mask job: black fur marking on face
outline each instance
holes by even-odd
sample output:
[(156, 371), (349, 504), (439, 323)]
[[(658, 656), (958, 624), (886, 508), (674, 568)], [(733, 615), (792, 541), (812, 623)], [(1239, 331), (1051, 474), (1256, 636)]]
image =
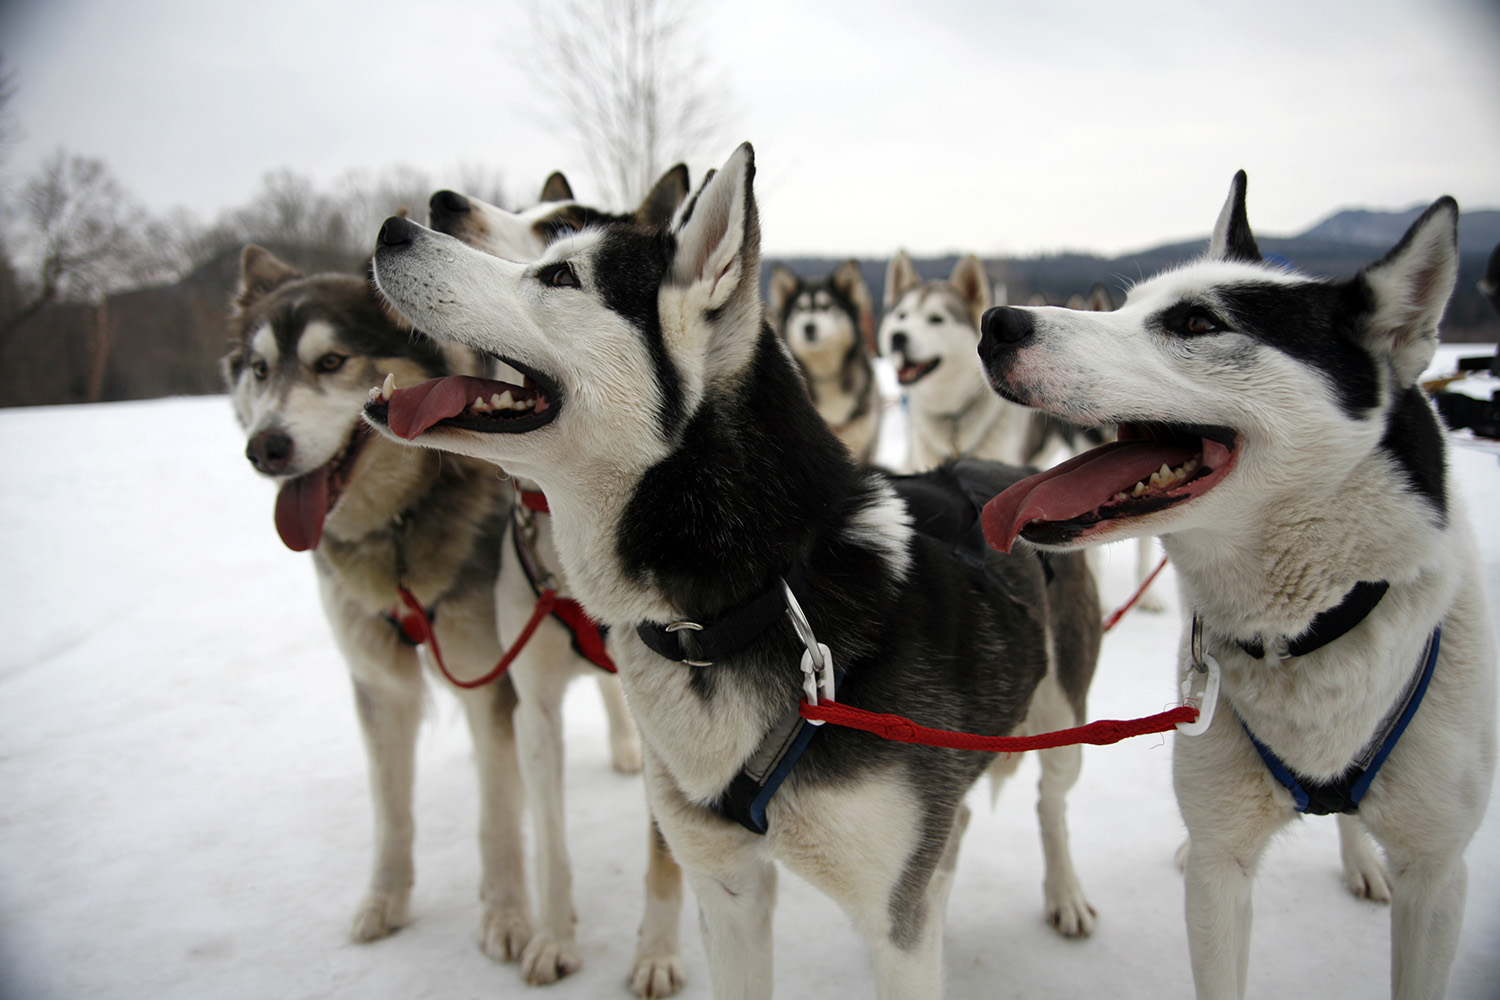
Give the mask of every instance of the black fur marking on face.
[(1438, 516), (1438, 527), (1445, 527), (1448, 519), (1447, 475), (1443, 436), (1436, 417), (1419, 389), (1413, 386), (1406, 388), (1393, 404), (1380, 445), (1399, 466), (1411, 490), (1432, 505)]
[(1240, 284), (1214, 289), (1214, 297), (1226, 314), (1230, 327), (1315, 369), (1325, 378), (1343, 410), (1351, 419), (1362, 419), (1381, 404), (1381, 377), (1375, 360), (1358, 339), (1358, 327), (1371, 308), (1367, 291), (1358, 283), (1333, 284), (1315, 283), (1283, 284), (1268, 282)]
[(680, 431), (687, 417), (681, 378), (666, 347), (658, 307), (660, 288), (665, 282), (672, 251), (671, 237), (664, 232), (628, 224), (620, 224), (603, 231), (592, 263), (593, 281), (607, 307), (627, 320), (641, 335), (648, 349), (660, 391), (658, 410), (663, 437), (669, 441)]

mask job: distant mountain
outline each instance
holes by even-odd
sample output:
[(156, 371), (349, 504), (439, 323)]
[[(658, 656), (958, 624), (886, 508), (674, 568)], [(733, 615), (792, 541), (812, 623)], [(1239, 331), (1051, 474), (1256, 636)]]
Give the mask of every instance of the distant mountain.
[[(1419, 205), (1403, 211), (1377, 211), (1354, 209), (1339, 211), (1299, 235), (1298, 239), (1388, 248), (1395, 244), (1427, 206)], [(1461, 207), (1459, 238), (1461, 251), (1488, 254), (1500, 241), (1500, 210), (1489, 209), (1464, 212)]]
[[(1034, 257), (985, 259), (986, 270), (993, 284), (1003, 285), (1009, 303), (1023, 306), (1037, 297), (1053, 304), (1063, 304), (1073, 295), (1087, 296), (1093, 284), (1102, 284), (1118, 307), (1129, 285), (1205, 252), (1208, 240), (1206, 236), (1199, 240), (1162, 245), (1108, 259), (1083, 253), (1062, 253)], [(1300, 235), (1289, 237), (1257, 236), (1263, 254), (1276, 256), (1300, 272), (1328, 278), (1349, 278), (1395, 245), (1426, 206), (1398, 212), (1340, 211)], [(1500, 342), (1500, 318), (1476, 288), (1493, 248), (1500, 242), (1500, 210), (1476, 210), (1460, 217), (1460, 267), (1455, 290), (1443, 323), (1443, 338), (1451, 342)], [(768, 282), (770, 265), (780, 263), (806, 278), (829, 275), (844, 261), (831, 258), (767, 258), (762, 283)], [(859, 262), (879, 312), (888, 259), (863, 258)], [(947, 278), (958, 258), (951, 255), (912, 260), (923, 279)]]

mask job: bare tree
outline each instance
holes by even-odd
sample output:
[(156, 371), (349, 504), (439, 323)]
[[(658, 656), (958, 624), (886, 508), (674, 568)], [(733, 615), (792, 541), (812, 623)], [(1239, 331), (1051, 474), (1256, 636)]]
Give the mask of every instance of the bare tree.
[(171, 269), (169, 255), (164, 253), (164, 233), (114, 179), (101, 160), (56, 151), (22, 186), (16, 198), (14, 242), (24, 292), (21, 304), (0, 329), (0, 346), (20, 323), (54, 301), (97, 301), (111, 292), (164, 278)]
[(717, 131), (716, 106), (706, 89), (706, 63), (691, 42), (694, 0), (534, 0), (531, 12), (532, 35), (517, 54), (553, 107), (547, 124), (560, 129), (584, 156), (605, 197), (616, 206), (637, 204), (668, 166), (699, 154)]

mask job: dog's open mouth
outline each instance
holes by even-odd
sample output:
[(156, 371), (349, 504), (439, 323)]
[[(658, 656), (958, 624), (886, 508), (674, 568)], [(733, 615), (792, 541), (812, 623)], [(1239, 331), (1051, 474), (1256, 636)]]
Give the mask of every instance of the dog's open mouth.
[(1204, 495), (1227, 476), (1237, 460), (1239, 438), (1235, 431), (1224, 427), (1121, 423), (1118, 440), (1085, 453), (1011, 486), (985, 506), (982, 520), (986, 538), (994, 548), (1008, 552), (1018, 536), (1042, 545), (1063, 545), (1083, 542), (1127, 520), (1153, 514)]
[(471, 376), (449, 376), (426, 381), (409, 388), (398, 388), (390, 375), (381, 387), (373, 388), (364, 411), (370, 420), (386, 425), (394, 435), (410, 441), (435, 427), (450, 428), (489, 433), (521, 433), (538, 429), (555, 419), (561, 409), (560, 393), (552, 379), (505, 359), (523, 375), (522, 385)]
[(275, 509), (275, 522), (278, 533), (286, 546), (293, 551), (306, 551), (316, 548), (320, 542), (325, 520), (337, 503), (348, 484), (356, 461), (373, 432), (363, 421), (357, 421), (346, 444), (332, 459), (317, 469), (283, 483), (278, 493)]
[(898, 382), (905, 387), (914, 384), (933, 372), (941, 362), (941, 357), (933, 358), (925, 361), (908, 359), (903, 356), (902, 362), (896, 371)]

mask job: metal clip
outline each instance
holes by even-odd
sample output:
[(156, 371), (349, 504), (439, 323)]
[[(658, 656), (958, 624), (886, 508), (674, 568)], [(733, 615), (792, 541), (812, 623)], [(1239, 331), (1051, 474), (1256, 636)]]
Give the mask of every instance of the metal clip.
[[(1196, 698), (1192, 694), (1195, 678), (1194, 674), (1189, 674), (1181, 684), (1183, 702), (1199, 709), (1198, 719), (1190, 723), (1178, 723), (1175, 728), (1184, 735), (1195, 736), (1206, 732), (1212, 723), (1220, 691), (1221, 671), (1218, 661), (1210, 654), (1201, 651), (1201, 645), (1195, 650), (1193, 666), (1196, 673), (1206, 674), (1204, 689)], [(1197, 631), (1195, 627), (1195, 647)]]
[[(679, 632), (684, 630), (703, 631), (703, 625), (689, 621), (679, 621), (668, 624), (664, 630), (669, 633)], [(689, 666), (712, 666), (714, 661), (708, 661), (688, 659), (685, 654), (682, 663)], [(678, 641), (681, 643), (681, 636)]]
[[(835, 696), (835, 684), (832, 653), (827, 645), (818, 641), (795, 596), (786, 581), (782, 578), (781, 583), (793, 625), (805, 647), (801, 660), (804, 694), (808, 704), (817, 705), (820, 697), (832, 701)], [(808, 720), (814, 725), (823, 725), (822, 720)]]

